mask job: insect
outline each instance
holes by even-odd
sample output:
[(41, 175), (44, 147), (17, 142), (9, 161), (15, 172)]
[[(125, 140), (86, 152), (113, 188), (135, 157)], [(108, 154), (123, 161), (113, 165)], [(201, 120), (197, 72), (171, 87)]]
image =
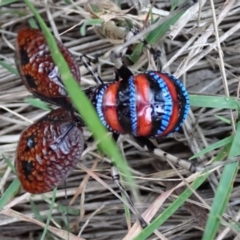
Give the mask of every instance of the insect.
[[(42, 193), (51, 190), (67, 177), (80, 158), (83, 150), (84, 142), (81, 130), (81, 120), (75, 113), (60, 76), (58, 70), (53, 61), (43, 35), (39, 30), (31, 29), (23, 29), (18, 33), (16, 52), (16, 64), (24, 84), (32, 94), (50, 103), (60, 106), (61, 108), (51, 112), (24, 131), (21, 136), (17, 150), (16, 164), (18, 175), (23, 187), (31, 193)], [(96, 82), (101, 82), (98, 86), (86, 89), (85, 92), (92, 102), (103, 125), (116, 135), (128, 133), (132, 134), (140, 143), (144, 140), (148, 148), (152, 148), (151, 142), (145, 141), (150, 137), (163, 137), (173, 132), (178, 131), (187, 115), (189, 107), (189, 100), (187, 92), (181, 82), (173, 75), (157, 71), (150, 71), (134, 75), (124, 64), (117, 68), (117, 73), (122, 80), (110, 83), (104, 83), (91, 69), (84, 59), (84, 64), (92, 74)], [(74, 58), (62, 44), (58, 42), (60, 50), (67, 61), (74, 77), (80, 84), (80, 74)], [(142, 225), (147, 224), (136, 211), (131, 200), (119, 182), (119, 173), (114, 173), (113, 178), (117, 183), (121, 191), (126, 195), (129, 202)], [(119, 57), (113, 58), (113, 62), (119, 62)]]
[[(104, 83), (93, 71), (90, 64), (84, 56), (83, 59), (84, 64), (89, 70), (98, 86), (87, 89), (86, 93), (93, 104), (102, 123), (108, 130), (118, 134), (130, 134), (139, 140), (145, 138), (156, 138), (163, 137), (179, 130), (187, 116), (190, 107), (188, 94), (182, 83), (173, 75), (159, 71), (148, 71), (134, 75), (121, 61), (121, 57), (126, 50), (123, 50), (120, 55), (116, 50), (111, 53), (111, 61), (115, 63), (117, 77), (117, 81), (110, 83)], [(126, 37), (128, 39), (139, 32), (135, 29), (132, 29)], [(150, 52), (155, 52), (152, 48)]]
[[(49, 49), (44, 36), (40, 30), (31, 28), (23, 28), (18, 32), (16, 44), (15, 58), (15, 62), (18, 70), (20, 74), (22, 80), (28, 91), (37, 97), (45, 101), (67, 109), (67, 110), (72, 109), (72, 105), (69, 97), (60, 76), (58, 69), (53, 60)], [(78, 83), (80, 84), (80, 73), (78, 65), (76, 61), (72, 55), (64, 45), (60, 41), (56, 40), (61, 53), (64, 57), (67, 62), (72, 73)]]
[(73, 116), (70, 112), (63, 109), (64, 108), (59, 108), (52, 111), (24, 130), (21, 135), (17, 149), (16, 158), (16, 170), (23, 188), (30, 193), (38, 194), (50, 191), (65, 179), (72, 171), (81, 157), (84, 146), (84, 140), (80, 121), (77, 116)]
[[(76, 165), (80, 158), (84, 147), (84, 140), (81, 126), (82, 126), (80, 118), (73, 112), (73, 108), (62, 81), (57, 68), (54, 63), (44, 37), (40, 30), (29, 28), (23, 28), (18, 34), (16, 44), (16, 65), (19, 71), (23, 83), (32, 94), (47, 102), (52, 103), (61, 107), (52, 111), (24, 130), (21, 134), (17, 149), (15, 163), (18, 176), (23, 187), (27, 192), (38, 194), (50, 191), (66, 178)], [(57, 41), (59, 49), (65, 58), (76, 80), (80, 83), (80, 73), (76, 61), (66, 47), (61, 42)]]
[[(86, 92), (92, 102), (103, 125), (110, 131), (120, 134), (131, 134), (136, 137), (162, 137), (174, 132), (178, 131), (187, 116), (189, 108), (189, 98), (186, 89), (178, 79), (171, 74), (155, 71), (150, 71), (134, 75), (124, 76), (120, 81), (104, 84), (104, 83), (94, 88), (88, 89)], [(122, 68), (119, 72), (122, 76)]]

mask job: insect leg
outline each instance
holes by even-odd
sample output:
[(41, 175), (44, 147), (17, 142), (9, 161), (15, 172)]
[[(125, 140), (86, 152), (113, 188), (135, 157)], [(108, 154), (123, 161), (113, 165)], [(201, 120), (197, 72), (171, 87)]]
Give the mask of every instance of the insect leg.
[[(148, 42), (146, 39), (140, 39), (140, 40), (149, 51), (154, 57), (154, 59), (156, 59), (160, 57), (161, 55), (161, 51), (159, 50), (154, 49)], [(135, 36), (135, 35), (139, 34), (140, 31), (138, 29), (134, 28), (132, 28), (130, 32), (131, 32), (132, 36), (131, 37)]]
[(134, 203), (133, 202), (128, 194), (120, 182), (120, 176), (115, 166), (113, 164), (111, 167), (111, 173), (113, 181), (115, 182), (121, 192), (122, 195), (124, 195), (129, 205), (130, 205), (133, 212), (137, 218), (142, 228), (144, 228), (148, 225), (146, 221), (144, 220), (135, 207)]
[[(114, 63), (115, 67), (117, 73), (116, 74), (122, 79), (126, 81), (132, 76), (133, 76), (133, 74), (130, 69), (125, 66), (122, 62), (122, 58), (125, 54), (127, 50), (127, 48), (123, 49), (121, 53), (120, 51), (121, 47), (120, 45), (113, 50), (111, 51), (110, 56), (110, 60)], [(133, 35), (134, 34), (130, 31), (126, 36), (124, 43), (125, 42), (129, 40)]]
[(99, 85), (104, 84), (103, 80), (101, 78), (93, 69), (91, 65), (91, 61), (90, 61), (89, 57), (85, 56), (87, 55), (82, 55), (81, 57), (81, 61), (82, 61), (86, 69), (89, 71), (93, 78), (95, 82)]
[(197, 170), (198, 172), (198, 166), (196, 166), (196, 164), (191, 162), (187, 160), (181, 159), (166, 152), (157, 148), (148, 138), (140, 137), (134, 137), (135, 141), (142, 147), (144, 148), (146, 146), (148, 151), (152, 153), (158, 157), (166, 159), (175, 165), (179, 166), (193, 173), (195, 173)]
[[(127, 50), (127, 48), (124, 48), (123, 51), (121, 46), (119, 46), (112, 50), (110, 55), (110, 59), (115, 65), (116, 70), (121, 79), (126, 80), (128, 80), (133, 74), (130, 69), (125, 66), (122, 62), (122, 58), (125, 54)], [(148, 42), (144, 39), (140, 39), (148, 50), (154, 55), (154, 58), (159, 58), (161, 54), (161, 52), (153, 49)], [(138, 34), (139, 32), (140, 31), (135, 28), (132, 28), (128, 34), (127, 34), (124, 42), (126, 42), (134, 36)]]

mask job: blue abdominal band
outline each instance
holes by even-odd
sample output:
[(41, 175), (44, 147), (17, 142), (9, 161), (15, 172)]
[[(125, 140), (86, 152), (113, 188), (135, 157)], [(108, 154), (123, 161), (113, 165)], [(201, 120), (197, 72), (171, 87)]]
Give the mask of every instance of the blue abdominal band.
[(107, 129), (111, 130), (110, 126), (107, 123), (104, 117), (104, 114), (102, 110), (103, 97), (106, 89), (107, 89), (107, 87), (109, 86), (105, 85), (97, 92), (96, 97), (96, 110), (98, 115), (101, 122)]
[[(155, 72), (150, 71), (145, 73), (149, 75), (158, 83), (160, 90), (161, 88), (164, 104), (164, 108), (163, 109), (164, 113), (162, 117), (161, 125), (157, 132), (156, 136), (160, 135), (167, 127), (171, 116), (172, 110), (172, 99), (167, 87), (166, 84), (162, 78), (158, 76)], [(136, 99), (136, 93), (134, 81), (133, 77), (134, 76), (130, 77), (128, 81), (129, 87), (129, 94), (130, 114), (132, 131), (132, 135), (137, 136), (137, 118)]]
[(152, 71), (146, 72), (158, 83), (160, 90), (161, 88), (164, 104), (164, 115), (163, 113), (160, 129), (158, 129), (157, 134), (154, 136), (157, 136), (163, 133), (166, 129), (169, 123), (171, 117), (173, 104), (172, 102), (172, 98), (165, 82), (159, 75)]
[(136, 105), (135, 94), (136, 94), (134, 81), (133, 77), (135, 76), (131, 76), (128, 81), (129, 89), (129, 100), (130, 114), (131, 124), (132, 134), (135, 136), (137, 136), (137, 112)]
[(177, 126), (173, 131), (174, 132), (179, 130), (179, 129), (182, 125), (184, 121), (187, 117), (190, 107), (190, 102), (188, 94), (185, 87), (184, 86), (179, 79), (178, 79), (174, 76), (168, 73), (163, 73), (166, 74), (171, 80), (175, 81), (174, 82), (179, 88), (186, 101), (186, 102), (183, 112), (184, 110), (183, 116), (182, 114), (182, 118), (181, 120)]

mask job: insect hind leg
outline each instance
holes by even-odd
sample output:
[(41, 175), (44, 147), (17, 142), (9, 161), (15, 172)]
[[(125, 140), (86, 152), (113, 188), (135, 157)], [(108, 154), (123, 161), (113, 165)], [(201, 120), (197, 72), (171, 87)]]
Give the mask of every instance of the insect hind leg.
[(136, 217), (142, 228), (144, 228), (148, 225), (147, 223), (142, 217), (139, 213), (137, 209), (136, 209), (134, 204), (127, 192), (124, 188), (120, 182), (120, 176), (115, 166), (112, 163), (111, 168), (111, 173), (113, 181), (115, 182), (119, 189), (122, 195), (124, 195), (128, 203), (130, 208)]
[[(127, 48), (122, 49), (122, 46), (120, 45), (110, 52), (110, 60), (114, 63), (116, 70), (117, 74), (119, 75), (121, 79), (125, 80), (125, 81), (129, 79), (133, 74), (129, 68), (125, 66), (122, 62), (122, 57), (126, 54)], [(156, 59), (159, 59), (161, 55), (161, 51), (160, 50), (156, 50), (144, 39), (140, 39), (140, 40), (153, 56), (155, 60)], [(138, 29), (134, 28), (132, 28), (126, 36), (124, 42), (126, 42), (133, 37), (140, 33)]]
[[(100, 76), (94, 71), (92, 67), (91, 62), (94, 62), (94, 59), (90, 59), (88, 56), (84, 55), (83, 55), (80, 57), (82, 62), (85, 67), (89, 72), (92, 76), (95, 82), (99, 85), (104, 84), (104, 83)], [(95, 60), (96, 62), (96, 59)]]
[[(157, 49), (155, 49), (150, 45), (146, 39), (142, 38), (142, 40), (140, 37), (140, 40), (149, 51), (152, 55), (153, 55), (154, 59), (160, 58), (161, 56), (161, 51)], [(140, 31), (138, 29), (134, 28), (131, 29), (132, 36), (134, 36), (140, 33)]]

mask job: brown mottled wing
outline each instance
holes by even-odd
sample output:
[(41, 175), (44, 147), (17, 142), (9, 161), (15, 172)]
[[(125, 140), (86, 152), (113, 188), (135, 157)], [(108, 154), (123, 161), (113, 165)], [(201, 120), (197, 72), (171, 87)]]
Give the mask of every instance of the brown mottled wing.
[[(34, 95), (39, 98), (43, 100), (57, 105), (69, 110), (69, 107), (72, 107), (71, 103), (60, 75), (58, 69), (53, 60), (47, 44), (43, 35), (42, 32), (36, 29), (24, 28), (19, 31), (17, 36), (15, 62), (23, 82), (29, 91)], [(80, 83), (80, 72), (77, 63), (72, 55), (64, 45), (58, 41), (57, 42), (58, 46), (60, 50), (68, 64), (70, 69), (77, 82)]]
[(52, 111), (22, 132), (17, 149), (16, 158), (16, 170), (21, 183), (25, 190), (31, 193), (38, 194), (50, 191), (66, 178), (74, 168), (80, 159), (84, 146), (84, 140), (80, 123), (77, 118), (72, 116), (69, 112), (61, 108)]

